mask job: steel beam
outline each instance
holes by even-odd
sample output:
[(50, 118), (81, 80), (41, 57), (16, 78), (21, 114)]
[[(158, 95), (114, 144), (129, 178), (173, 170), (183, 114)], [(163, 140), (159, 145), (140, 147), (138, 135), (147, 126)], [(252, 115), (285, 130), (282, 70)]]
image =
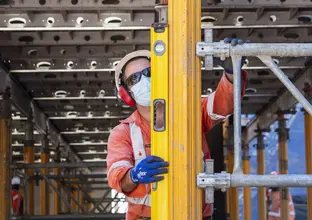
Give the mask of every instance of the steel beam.
[[(59, 133), (56, 127), (49, 121), (47, 117), (32, 99), (27, 92), (22, 89), (20, 85), (11, 77), (11, 81), (12, 101), (21, 112), (25, 115), (29, 115), (32, 109), (32, 113), (34, 116), (33, 120), (35, 128), (40, 134), (45, 134), (48, 129), (50, 139), (53, 144), (57, 144), (60, 142), (64, 145), (65, 153), (72, 161), (82, 162), (80, 158), (73, 149), (69, 146), (65, 140)], [(8, 74), (2, 66), (0, 66), (0, 75)], [(91, 172), (88, 169), (87, 172)]]
[[(259, 124), (260, 128), (260, 129), (264, 129), (268, 128), (271, 124), (277, 120), (277, 116), (275, 113), (280, 109), (287, 110), (293, 107), (297, 102), (297, 101), (288, 90), (285, 89), (283, 93), (281, 93), (277, 99), (270, 103), (260, 111), (256, 118), (251, 122), (247, 125), (248, 128), (246, 132), (248, 133), (248, 142), (252, 141), (257, 135), (256, 131)], [(294, 80), (293, 84), (298, 88), (303, 88), (306, 81), (306, 75), (308, 75), (312, 73), (312, 65), (310, 64), (307, 68), (298, 72), (297, 76)]]
[(12, 159), (11, 156), (12, 149), (11, 146), (11, 108), (10, 89), (6, 87), (3, 96), (3, 100), (0, 100), (0, 162), (0, 219), (8, 219), (11, 209), (11, 184), (10, 186), (11, 180), (11, 170), (9, 167)]

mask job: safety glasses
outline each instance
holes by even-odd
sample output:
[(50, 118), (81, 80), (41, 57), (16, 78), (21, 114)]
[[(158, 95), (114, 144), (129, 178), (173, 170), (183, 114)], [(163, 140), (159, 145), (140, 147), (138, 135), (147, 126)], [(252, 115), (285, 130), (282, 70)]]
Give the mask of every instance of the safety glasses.
[(133, 86), (138, 83), (141, 79), (142, 75), (146, 76), (147, 77), (151, 77), (150, 67), (146, 68), (139, 72), (134, 73), (128, 77), (125, 81), (126, 86), (129, 87)]

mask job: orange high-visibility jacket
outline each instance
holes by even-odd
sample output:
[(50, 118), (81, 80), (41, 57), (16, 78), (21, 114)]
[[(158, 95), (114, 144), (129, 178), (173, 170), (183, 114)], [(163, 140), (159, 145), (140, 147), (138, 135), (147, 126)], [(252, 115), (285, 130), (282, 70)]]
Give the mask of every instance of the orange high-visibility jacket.
[[(271, 204), (268, 209), (269, 209), (268, 214), (268, 220), (281, 220), (281, 204), (280, 191), (269, 192), (269, 199), (271, 200)], [(295, 220), (295, 210), (291, 194), (289, 192), (289, 220)]]
[(14, 213), (16, 213), (18, 215), (22, 215), (23, 213), (23, 196), (19, 196), (18, 191), (14, 190), (12, 190), (13, 205), (13, 209)]
[[(150, 126), (144, 118), (140, 115), (138, 111), (135, 111), (130, 117), (123, 121), (116, 127), (111, 132), (108, 142), (107, 169), (108, 182), (109, 186), (121, 193), (123, 193), (121, 187), (121, 180), (128, 170), (134, 166), (151, 153)], [(202, 100), (202, 121), (203, 141), (202, 143), (203, 159), (210, 159), (210, 154), (205, 135), (213, 126), (227, 118), (234, 110), (234, 95), (233, 84), (229, 82), (224, 74), (215, 92), (211, 94), (206, 98)], [(151, 189), (149, 184), (139, 184), (137, 188), (130, 193), (124, 193), (127, 198), (128, 205), (127, 220), (139, 219), (141, 217), (150, 217), (151, 213), (150, 206), (150, 193)], [(203, 216), (211, 216), (212, 212), (212, 206), (204, 203), (205, 198), (203, 195)], [(242, 91), (242, 96), (246, 87), (247, 72), (242, 71), (243, 86)]]

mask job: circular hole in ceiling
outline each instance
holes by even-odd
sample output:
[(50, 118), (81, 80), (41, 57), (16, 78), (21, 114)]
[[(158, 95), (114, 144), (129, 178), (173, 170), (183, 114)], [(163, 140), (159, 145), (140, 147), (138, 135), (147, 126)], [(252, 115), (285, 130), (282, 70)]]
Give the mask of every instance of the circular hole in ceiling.
[(47, 23), (50, 24), (54, 24), (55, 20), (53, 17), (50, 17), (47, 19)]
[(122, 19), (118, 17), (109, 17), (104, 20), (104, 24), (109, 25), (111, 24), (112, 25), (120, 24), (122, 21)]
[(27, 53), (29, 56), (36, 56), (38, 54), (38, 50), (34, 49), (29, 50)]
[(46, 0), (39, 0), (39, 4), (41, 5), (45, 5), (46, 4)]
[(91, 37), (88, 35), (87, 35), (84, 37), (85, 41), (90, 41)]
[(66, 50), (65, 49), (61, 49), (60, 52), (61, 55), (65, 55), (66, 54)]
[(97, 66), (97, 62), (96, 61), (92, 61), (91, 63), (91, 67), (95, 68)]
[(21, 36), (20, 38), (19, 36), (19, 41), (22, 42), (26, 43), (30, 43), (34, 41), (34, 38), (31, 36)]
[(85, 90), (81, 90), (80, 92), (80, 96), (83, 97), (86, 95), (86, 91)]
[(247, 88), (245, 91), (246, 94), (253, 94), (257, 92), (257, 89), (253, 88)]
[(112, 40), (115, 44), (117, 41), (123, 41), (127, 38), (125, 36), (121, 35), (113, 35), (115, 36), (111, 36), (110, 40), (111, 38), (111, 42)]
[(270, 18), (271, 23), (272, 22), (276, 22), (277, 21), (277, 17), (275, 15), (271, 15)]
[(280, 64), (278, 63), (280, 63), (278, 59), (273, 59), (274, 63), (278, 65)]
[(44, 77), (44, 78), (49, 79), (55, 79), (56, 78), (56, 74), (52, 73), (47, 73), (49, 74), (45, 74)]
[(202, 23), (214, 23), (216, 20), (216, 18), (211, 16), (204, 16), (206, 17), (202, 17), (201, 20)]
[(62, 98), (67, 96), (67, 92), (63, 90), (59, 90), (55, 92), (54, 96), (58, 98)]
[(238, 16), (237, 18), (237, 22), (239, 22), (240, 23), (244, 21), (244, 17), (242, 16)]
[(67, 67), (72, 68), (74, 66), (74, 62), (72, 61), (68, 61), (67, 63)]
[(290, 39), (295, 39), (299, 38), (299, 35), (296, 33), (285, 33), (284, 36), (285, 38)]
[(256, 73), (260, 76), (265, 76), (270, 74), (269, 71), (263, 70), (259, 71)]
[(99, 96), (105, 96), (105, 92), (106, 91), (102, 90), (99, 92)]
[(312, 16), (308, 15), (302, 15), (298, 17), (298, 21), (302, 23), (305, 23), (306, 24), (311, 22), (312, 20)]
[(46, 61), (41, 61), (43, 62), (38, 62), (37, 65), (36, 65), (38, 69), (49, 69), (51, 67), (51, 63)]
[(54, 38), (54, 41), (58, 42), (60, 40), (60, 36), (56, 35), (57, 36), (54, 36), (53, 40)]
[(102, 3), (102, 4), (106, 5), (107, 3), (107, 5), (110, 4), (116, 4), (114, 5), (119, 4), (119, 0), (103, 0)]
[(116, 61), (113, 63), (113, 67), (116, 67), (120, 61)]
[(71, 4), (74, 5), (76, 5), (78, 2), (78, 0), (71, 0)]
[(246, 59), (245, 58), (244, 65), (248, 66), (249, 65), (249, 61), (250, 60)]
[(83, 17), (79, 17), (76, 19), (76, 23), (80, 25), (81, 24), (84, 22), (84, 18)]

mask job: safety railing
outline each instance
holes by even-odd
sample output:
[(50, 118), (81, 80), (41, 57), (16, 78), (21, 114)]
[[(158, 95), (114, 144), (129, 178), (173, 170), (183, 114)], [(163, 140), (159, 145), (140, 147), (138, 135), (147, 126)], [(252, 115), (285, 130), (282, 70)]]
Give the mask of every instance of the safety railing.
[(205, 42), (201, 42), (197, 43), (196, 50), (197, 55), (205, 58), (205, 69), (210, 70), (213, 68), (213, 57), (217, 57), (223, 60), (228, 57), (232, 57), (233, 69), (234, 93), (234, 165), (233, 174), (225, 173), (213, 174), (213, 160), (206, 161), (206, 173), (200, 173), (197, 177), (197, 186), (201, 188), (206, 188), (206, 202), (209, 203), (213, 202), (213, 192), (216, 187), (224, 190), (230, 187), (312, 187), (312, 175), (279, 175), (275, 176), (271, 175), (244, 175), (242, 171), (242, 146), (241, 123), (241, 62), (243, 56), (252, 56), (257, 57), (268, 67), (269, 67), (276, 76), (284, 85), (310, 115), (312, 115), (312, 106), (288, 78), (273, 60), (271, 56), (278, 57), (295, 57), (312, 56), (312, 43), (306, 43), (302, 44), (294, 43), (291, 44), (277, 43), (266, 44), (262, 43), (251, 43), (235, 46), (222, 42), (212, 42), (212, 30), (208, 28), (205, 32)]

